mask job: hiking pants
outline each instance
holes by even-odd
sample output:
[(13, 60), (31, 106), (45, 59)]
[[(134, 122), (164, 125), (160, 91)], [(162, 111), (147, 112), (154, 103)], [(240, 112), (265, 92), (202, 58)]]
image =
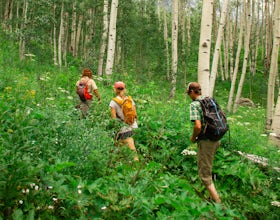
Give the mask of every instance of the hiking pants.
[(220, 143), (220, 141), (200, 140), (198, 143), (198, 149), (197, 158), (198, 170), (200, 178), (202, 182), (205, 186), (212, 184), (212, 169), (214, 157), (218, 147), (219, 147)]

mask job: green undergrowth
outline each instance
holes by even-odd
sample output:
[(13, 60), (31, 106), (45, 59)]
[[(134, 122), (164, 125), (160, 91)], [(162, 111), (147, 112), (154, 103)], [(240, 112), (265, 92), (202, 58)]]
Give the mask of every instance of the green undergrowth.
[[(260, 106), (255, 108), (239, 107), (236, 114), (227, 113), (231, 133), (223, 138), (215, 159), (213, 170), (213, 178), (223, 201), (223, 205), (213, 204), (209, 199), (209, 195), (199, 180), (195, 155), (184, 156), (180, 153), (185, 149), (197, 151), (196, 144), (191, 144), (189, 138), (192, 129), (189, 120), (189, 98), (184, 95), (183, 89), (178, 88), (175, 99), (169, 100), (169, 83), (154, 80), (134, 77), (133, 71), (127, 74), (115, 73), (109, 84), (102, 78), (96, 80), (103, 102), (97, 105), (96, 99), (87, 119), (80, 119), (80, 112), (74, 108), (78, 101), (73, 87), (79, 76), (79, 70), (73, 67), (60, 71), (56, 69), (37, 65), (31, 62), (23, 68), (13, 67), (1, 67), (0, 84), (0, 117), (1, 121), (0, 144), (1, 159), (0, 186), (0, 219), (279, 219), (280, 208), (271, 204), (274, 200), (279, 202), (280, 176), (275, 167), (279, 167), (279, 150), (269, 142), (264, 129), (265, 110)], [(124, 80), (127, 84), (128, 92), (135, 100), (137, 107), (139, 126), (134, 136), (140, 162), (133, 162), (133, 153), (126, 148), (115, 147), (113, 139), (116, 125), (110, 118), (109, 103), (113, 95), (112, 85), (115, 80)], [(268, 165), (264, 166), (242, 157), (238, 152), (257, 155), (268, 159)], [(217, 97), (223, 107), (226, 105), (226, 97)], [(216, 90), (224, 90), (221, 86)]]

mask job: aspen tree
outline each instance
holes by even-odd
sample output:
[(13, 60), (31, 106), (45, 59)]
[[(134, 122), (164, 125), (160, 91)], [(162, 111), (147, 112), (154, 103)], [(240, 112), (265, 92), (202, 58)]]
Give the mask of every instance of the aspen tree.
[(274, 97), (275, 83), (278, 72), (278, 63), (280, 36), (280, 0), (276, 0), (275, 3), (274, 13), (273, 18), (274, 23), (273, 28), (274, 37), (273, 38), (273, 44), (270, 69), (268, 84), (267, 103), (266, 128), (267, 130), (271, 128), (271, 126), (273, 130), (276, 130), (280, 135), (280, 101), (279, 96), (280, 98), (280, 94), (279, 92), (278, 99), (276, 109), (274, 114), (273, 115), (274, 109)]
[(234, 95), (235, 91), (235, 88), (237, 77), (239, 67), (240, 55), (242, 47), (243, 41), (243, 35), (245, 24), (245, 14), (246, 6), (245, 8), (246, 2), (246, 0), (243, 0), (243, 7), (242, 11), (240, 27), (238, 41), (238, 45), (236, 54), (235, 58), (235, 62), (233, 74), (231, 82), (231, 86), (229, 96), (227, 108), (227, 109), (230, 113), (232, 109)]
[(118, 4), (118, 0), (112, 0), (111, 5), (110, 19), (109, 30), (108, 46), (107, 53), (106, 69), (105, 71), (107, 76), (111, 75), (112, 73), (113, 68), (115, 51), (116, 35), (116, 28), (117, 14)]
[(268, 74), (270, 65), (271, 52), (272, 46), (271, 47), (272, 38), (271, 33), (272, 27), (271, 20), (272, 20), (271, 16), (271, 12), (270, 8), (271, 2), (267, 0), (265, 0), (265, 49), (264, 66), (265, 67), (264, 70), (265, 74)]
[(79, 46), (80, 38), (82, 30), (83, 15), (81, 13), (78, 17), (78, 24), (76, 34), (75, 41), (75, 45), (73, 53), (76, 58), (78, 55)]
[(185, 53), (189, 54), (190, 53), (191, 37), (190, 31), (191, 27), (191, 7), (190, 3), (191, 5), (191, 0), (187, 0), (187, 7), (186, 11), (187, 15), (186, 30), (187, 34), (187, 52)]
[(76, 0), (73, 2), (72, 11), (72, 18), (71, 29), (71, 33), (70, 38), (71, 36), (70, 45), (70, 50), (73, 56), (75, 53), (76, 37), (76, 33), (77, 29), (76, 31), (77, 14), (76, 10), (77, 4)]
[(13, 0), (7, 0), (6, 3), (5, 8), (4, 15), (3, 30), (7, 30), (12, 31), (12, 27), (11, 25), (7, 25), (8, 22), (10, 22), (8, 21), (12, 19), (12, 12), (13, 4)]
[(186, 43), (186, 9), (186, 4), (185, 0), (180, 0), (180, 5), (179, 9), (181, 9), (180, 12), (181, 13), (179, 17), (181, 17), (181, 23), (180, 21), (182, 33), (182, 69), (184, 76), (184, 84), (185, 88), (184, 88), (186, 91), (187, 82), (186, 84), (187, 79), (186, 74), (187, 70), (186, 69), (186, 51), (185, 47)]
[[(167, 65), (166, 72), (167, 70), (166, 75), (166, 79), (169, 80), (170, 78), (170, 68), (169, 51), (168, 34), (167, 20), (167, 16), (166, 12), (167, 8), (167, 3), (166, 3), (163, 8), (164, 12), (163, 10), (164, 16), (163, 14), (164, 18), (164, 38), (165, 46), (166, 62), (166, 67)], [(162, 0), (165, 1), (167, 0)]]
[(218, 66), (219, 56), (220, 55), (221, 43), (223, 39), (224, 30), (227, 13), (228, 5), (228, 0), (225, 0), (223, 4), (223, 7), (221, 17), (219, 24), (219, 28), (216, 42), (213, 59), (211, 72), (210, 77), (209, 95), (212, 96), (213, 96), (216, 78)]
[(53, 11), (53, 17), (54, 21), (53, 26), (53, 49), (54, 55), (53, 62), (54, 60), (54, 65), (57, 65), (57, 48), (56, 33), (56, 28), (55, 15), (56, 9), (56, 5), (54, 2)]
[(87, 17), (85, 31), (84, 43), (83, 54), (85, 60), (87, 60), (89, 56), (89, 46), (88, 46), (90, 42), (92, 34), (92, 18), (93, 12), (92, 8), (89, 8), (87, 11), (87, 15), (88, 15)]
[(62, 42), (62, 55), (64, 56), (62, 56), (64, 63), (65, 68), (67, 65), (67, 55), (68, 49), (67, 51), (68, 45), (68, 38), (69, 32), (67, 31), (69, 27), (69, 13), (67, 12), (64, 13), (64, 19), (63, 26), (64, 36), (63, 34), (64, 40)]
[(203, 0), (202, 15), (201, 23), (200, 40), (199, 47), (198, 68), (198, 83), (200, 83), (202, 89), (202, 93), (206, 96), (210, 95), (209, 94), (209, 88), (210, 66), (210, 58), (211, 42), (212, 22), (213, 4), (213, 0)]
[(23, 13), (23, 21), (21, 25), (21, 31), (24, 33), (21, 33), (20, 38), (19, 48), (20, 52), (19, 51), (20, 56), (20, 60), (23, 60), (24, 59), (25, 49), (25, 40), (24, 31), (26, 27), (27, 20), (28, 6), (28, 0), (24, 0)]
[(172, 76), (171, 87), (170, 98), (174, 98), (176, 90), (177, 69), (178, 63), (178, 0), (172, 0)]
[(108, 34), (108, 0), (104, 0), (103, 7), (103, 31), (101, 40), (101, 44), (99, 56), (98, 69), (98, 74), (100, 77), (103, 73), (103, 66), (104, 58), (106, 47), (106, 41)]
[(62, 54), (64, 38), (65, 34), (64, 25), (64, 2), (62, 2), (61, 5), (60, 22), (59, 34), (58, 41), (58, 64), (61, 69), (62, 66)]
[(246, 74), (250, 47), (250, 43), (251, 25), (251, 20), (252, 22), (250, 9), (251, 5), (251, 1), (249, 0), (248, 0), (246, 8), (247, 15), (246, 16), (247, 20), (246, 21), (246, 32), (244, 44), (245, 48), (243, 62), (241, 77), (239, 83), (237, 92), (235, 100), (233, 109), (233, 113), (236, 113), (238, 106), (238, 100), (240, 99), (242, 92), (244, 82)]

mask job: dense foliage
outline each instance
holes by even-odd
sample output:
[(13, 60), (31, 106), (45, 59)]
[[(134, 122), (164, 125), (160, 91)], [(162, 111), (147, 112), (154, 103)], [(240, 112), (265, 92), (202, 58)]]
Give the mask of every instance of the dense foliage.
[[(275, 167), (279, 167), (279, 150), (269, 142), (264, 130), (264, 109), (260, 104), (257, 108), (240, 107), (235, 115), (227, 114), (231, 129), (230, 136), (225, 136), (215, 158), (214, 171), (215, 183), (223, 201), (223, 205), (215, 204), (208, 200), (208, 194), (198, 178), (196, 160), (194, 155), (185, 156), (180, 153), (185, 149), (196, 151), (196, 145), (189, 142), (191, 131), (188, 108), (190, 101), (183, 93), (183, 89), (179, 88), (176, 97), (172, 100), (168, 100), (169, 84), (158, 77), (136, 77), (133, 71), (123, 74), (115, 73), (109, 86), (105, 86), (103, 79), (96, 80), (103, 102), (94, 106), (87, 119), (80, 120), (79, 113), (75, 108), (77, 101), (74, 85), (79, 76), (80, 68), (73, 66), (60, 71), (52, 67), (39, 64), (36, 60), (18, 64), (17, 50), (9, 41), (1, 40), (0, 55), (0, 118), (1, 122), (0, 141), (1, 163), (0, 182), (0, 219), (214, 219), (277, 219), (280, 215), (280, 208), (271, 204), (275, 201), (280, 201), (280, 176)], [(115, 125), (110, 118), (108, 104), (114, 94), (111, 87), (113, 80), (124, 80), (127, 84), (129, 94), (133, 96), (137, 105), (139, 121), (139, 127), (135, 134), (136, 146), (139, 152), (140, 163), (132, 162), (131, 152), (125, 148), (114, 147), (113, 136)], [(237, 151), (251, 153), (268, 159), (268, 166), (262, 166), (240, 156)], [(229, 93), (227, 83), (221, 82), (217, 85), (217, 94)], [(216, 97), (221, 105), (225, 106), (225, 97), (221, 96)], [(254, 80), (258, 84), (258, 75)]]

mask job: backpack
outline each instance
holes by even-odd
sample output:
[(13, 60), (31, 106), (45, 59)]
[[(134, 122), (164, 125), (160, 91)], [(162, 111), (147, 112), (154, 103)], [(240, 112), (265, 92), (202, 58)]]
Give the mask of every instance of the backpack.
[(136, 117), (136, 110), (132, 100), (131, 96), (127, 96), (124, 100), (121, 100), (117, 98), (113, 98), (113, 99), (121, 108), (124, 115), (124, 122), (130, 125), (133, 124)]
[(88, 84), (87, 86), (89, 79), (88, 81), (84, 82), (86, 81), (80, 81), (78, 86), (77, 88), (77, 92), (79, 96), (81, 101), (85, 102), (86, 100), (90, 100), (92, 99), (92, 95), (88, 92)]
[(223, 112), (218, 104), (214, 98), (213, 98), (206, 97), (201, 100), (197, 100), (200, 102), (202, 108), (205, 126), (203, 130), (199, 136), (199, 139), (204, 139), (206, 138), (212, 141), (216, 141), (220, 140), (229, 129), (229, 125), (228, 125), (225, 113)]

